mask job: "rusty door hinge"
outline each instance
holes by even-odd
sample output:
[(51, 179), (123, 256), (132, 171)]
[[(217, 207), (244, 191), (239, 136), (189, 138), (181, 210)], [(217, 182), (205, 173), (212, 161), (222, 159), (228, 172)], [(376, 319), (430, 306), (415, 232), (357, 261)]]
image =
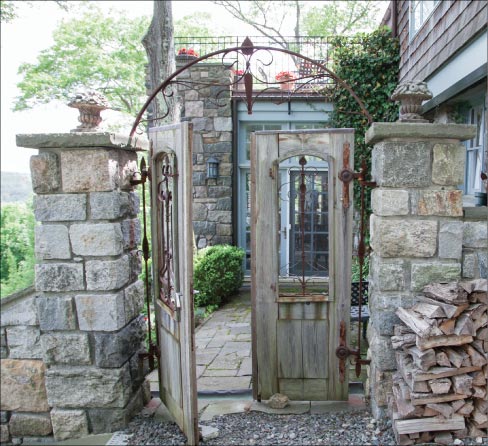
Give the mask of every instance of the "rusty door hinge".
[(347, 209), (350, 205), (349, 185), (354, 179), (356, 175), (350, 166), (350, 145), (347, 141), (343, 145), (343, 167), (338, 175), (339, 180), (343, 181), (342, 202), (343, 208)]
[(343, 319), (340, 323), (339, 345), (335, 352), (336, 355), (339, 359), (339, 378), (341, 383), (343, 383), (345, 379), (346, 369), (346, 362), (347, 358), (351, 355), (357, 356), (358, 352), (355, 350), (350, 349), (347, 345), (346, 340), (346, 325)]

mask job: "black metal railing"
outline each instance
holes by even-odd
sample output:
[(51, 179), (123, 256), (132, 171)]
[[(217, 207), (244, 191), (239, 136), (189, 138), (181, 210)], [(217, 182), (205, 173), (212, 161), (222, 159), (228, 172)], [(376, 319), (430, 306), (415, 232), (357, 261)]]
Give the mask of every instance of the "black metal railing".
[[(317, 75), (317, 66), (307, 61), (288, 54), (263, 49), (254, 59), (256, 66), (252, 68), (253, 73), (258, 73), (262, 82), (255, 84), (254, 89), (264, 88), (275, 80), (278, 73), (283, 72), (289, 72), (297, 81), (298, 90), (305, 89), (315, 89), (323, 87), (331, 82), (329, 78), (321, 77), (310, 80), (309, 76)], [(283, 49), (298, 53), (323, 65), (333, 72), (333, 46), (337, 44), (337, 36), (273, 36), (269, 37), (261, 36), (249, 36), (255, 47), (261, 47)], [(175, 49), (177, 53), (183, 48), (187, 51), (191, 49), (200, 57), (222, 49), (238, 47), (242, 45), (244, 37), (238, 36), (198, 37), (174, 37)], [(245, 69), (245, 60), (236, 52), (230, 52), (205, 59), (205, 63), (221, 63), (228, 64), (235, 73)], [(359, 46), (363, 45), (362, 39), (357, 37), (340, 37), (341, 44)], [(235, 89), (239, 89), (236, 83)]]
[[(250, 36), (251, 40), (255, 46), (262, 46), (287, 49), (299, 53), (305, 56), (314, 59), (327, 59), (327, 53), (330, 37), (318, 36), (301, 36), (297, 38), (293, 36), (278, 37)], [(196, 36), (194, 37), (174, 37), (175, 50), (178, 52), (181, 48), (192, 49), (201, 56), (212, 52), (221, 49), (240, 46), (245, 37), (237, 36), (200, 37)]]
[[(251, 36), (251, 40), (256, 47), (265, 47), (290, 50), (301, 54), (323, 64), (330, 69), (330, 63), (328, 55), (329, 49), (329, 37), (315, 36), (311, 37), (303, 36), (297, 38), (293, 36), (277, 37)], [(263, 50), (259, 58), (260, 62), (258, 72), (265, 81), (273, 82), (279, 72), (290, 72), (296, 79), (312, 74), (313, 67), (286, 54)], [(187, 51), (191, 49), (200, 56), (208, 54), (221, 49), (237, 47), (242, 44), (244, 37), (236, 36), (221, 36), (217, 37), (178, 37), (174, 39), (176, 53), (185, 47)], [(206, 63), (227, 63), (236, 73), (245, 68), (243, 59), (239, 58), (236, 52), (226, 54), (207, 59)]]

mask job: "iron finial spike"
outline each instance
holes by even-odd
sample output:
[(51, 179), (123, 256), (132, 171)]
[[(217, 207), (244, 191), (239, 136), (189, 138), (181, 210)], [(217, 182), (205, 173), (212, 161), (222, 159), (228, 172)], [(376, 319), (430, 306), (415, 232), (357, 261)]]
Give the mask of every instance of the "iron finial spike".
[(253, 78), (251, 73), (247, 72), (246, 72), (244, 76), (245, 89), (246, 99), (248, 114), (252, 114), (253, 98), (252, 99), (253, 91)]
[(245, 55), (252, 55), (252, 54), (254, 51), (254, 46), (250, 38), (248, 37), (246, 37), (243, 42), (241, 46), (242, 50), (242, 53)]

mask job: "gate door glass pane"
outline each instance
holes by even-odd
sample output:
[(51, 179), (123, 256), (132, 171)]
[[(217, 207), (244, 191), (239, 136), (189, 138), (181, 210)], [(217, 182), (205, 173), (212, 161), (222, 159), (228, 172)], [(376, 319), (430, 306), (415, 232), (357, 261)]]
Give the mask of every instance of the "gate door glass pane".
[(290, 239), (289, 266), (288, 270), (290, 275), (300, 275), (324, 277), (328, 276), (328, 259), (329, 255), (328, 244), (328, 172), (308, 167), (303, 173), (297, 170), (290, 171)]

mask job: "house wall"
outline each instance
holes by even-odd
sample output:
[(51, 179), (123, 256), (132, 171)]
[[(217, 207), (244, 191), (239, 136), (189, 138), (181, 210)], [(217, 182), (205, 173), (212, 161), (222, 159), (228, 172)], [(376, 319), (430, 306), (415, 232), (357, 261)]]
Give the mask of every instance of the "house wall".
[[(465, 0), (442, 0), (437, 2), (433, 10), (415, 34), (410, 34), (410, 6), (414, 3), (409, 0), (392, 1), (382, 22), (392, 27), (395, 23), (400, 43), (400, 59), (399, 82), (412, 81), (425, 81), (433, 94), (433, 98), (423, 104), (424, 117), (437, 122), (470, 122), (471, 112), (478, 113), (479, 107), (485, 104), (485, 111), (481, 119), (484, 123), (481, 136), (477, 157), (479, 164), (473, 162), (473, 153), (465, 155), (471, 160), (467, 165), (464, 179), (465, 205), (473, 205), (475, 193), (484, 192), (483, 188), (478, 185), (474, 186), (473, 178), (479, 175), (479, 165), (482, 171), (488, 170), (488, 114), (486, 108), (488, 97), (487, 73), (488, 67), (488, 5), (487, 1)], [(473, 143), (467, 142), (465, 147), (471, 147)], [(396, 22), (393, 17), (396, 8)]]
[(400, 43), (400, 56), (401, 54), (399, 81), (414, 80), (424, 80), (430, 76), (463, 47), (487, 27), (488, 2), (481, 1), (441, 0), (428, 19), (414, 36), (410, 39), (409, 24), (409, 0), (399, 0), (397, 4), (398, 11), (397, 20)]

